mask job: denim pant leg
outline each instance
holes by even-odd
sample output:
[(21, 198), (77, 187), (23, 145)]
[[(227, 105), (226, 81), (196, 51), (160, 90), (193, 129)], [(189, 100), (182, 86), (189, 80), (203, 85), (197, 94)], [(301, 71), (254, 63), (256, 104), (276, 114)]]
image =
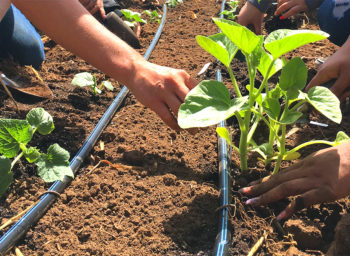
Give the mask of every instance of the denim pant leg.
[(45, 56), (43, 43), (39, 35), (33, 26), (23, 14), (13, 5), (11, 6), (0, 23), (0, 57), (5, 58), (10, 55), (14, 57), (14, 59), (22, 65), (31, 65), (36, 68), (38, 68), (44, 60)]
[(330, 34), (329, 40), (336, 44), (340, 46), (345, 42), (350, 34), (350, 0), (324, 0), (318, 11), (318, 20), (320, 28), (324, 31)]

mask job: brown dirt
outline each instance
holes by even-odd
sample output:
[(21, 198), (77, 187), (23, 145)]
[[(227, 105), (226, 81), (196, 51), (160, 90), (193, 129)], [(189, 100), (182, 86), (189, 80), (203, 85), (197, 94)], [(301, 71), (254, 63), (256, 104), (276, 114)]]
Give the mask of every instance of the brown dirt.
[[(217, 140), (214, 128), (203, 129), (193, 136), (186, 132), (176, 133), (167, 128), (155, 114), (141, 105), (133, 96), (129, 95), (124, 104), (106, 129), (89, 157), (85, 161), (76, 178), (40, 221), (36, 223), (16, 246), (26, 255), (211, 255), (217, 231), (219, 199), (217, 167)], [(54, 99), (41, 100), (13, 92), (19, 104), (19, 111), (15, 112), (15, 106), (2, 89), (0, 96), (0, 117), (23, 119), (32, 107), (44, 107), (54, 118), (56, 129), (49, 136), (35, 136), (35, 142), (31, 144), (45, 151), (50, 144), (58, 143), (74, 156), (120, 89), (118, 82), (112, 81), (118, 91), (93, 96), (89, 90), (72, 87), (70, 83), (75, 73), (86, 71), (96, 74), (99, 81), (105, 80), (105, 75), (50, 40), (46, 44), (46, 60), (39, 72), (54, 93)], [(268, 231), (268, 238), (259, 250), (256, 255), (322, 255), (327, 251), (333, 239), (334, 229), (342, 214), (349, 211), (347, 199), (332, 203), (317, 205), (301, 211), (290, 220), (282, 224), (284, 229), (292, 235), (281, 236), (272, 221), (275, 215), (289, 203), (288, 199), (263, 207), (248, 207), (244, 205), (245, 198), (234, 192), (232, 214), (230, 220), (233, 230), (230, 255), (246, 255), (263, 233)], [(153, 63), (186, 69), (194, 78), (205, 63), (215, 61), (196, 44), (195, 35), (210, 35), (218, 32), (210, 17), (218, 15), (222, 3), (214, 1), (189, 0), (168, 11), (167, 22), (161, 38), (150, 59)], [(35, 176), (35, 167), (23, 161), (15, 169), (15, 180), (0, 203), (0, 218), (2, 222), (34, 203), (49, 186)], [(299, 130), (287, 140), (289, 147), (314, 138), (334, 140), (335, 132), (342, 129), (349, 134), (349, 118), (345, 115), (342, 125), (336, 125), (310, 112), (308, 118), (330, 124), (328, 128), (315, 127), (301, 122), (295, 125)], [(314, 63), (316, 57), (328, 57), (338, 48), (326, 40), (299, 49), (288, 55), (302, 57), (309, 68), (309, 79), (316, 73)], [(311, 13), (309, 16), (301, 15), (285, 24), (269, 15), (266, 19), (266, 32), (285, 26), (292, 28), (317, 28)], [(237, 181), (233, 186), (235, 191), (247, 182), (265, 175), (271, 168), (266, 169), (261, 165), (250, 162), (250, 175), (243, 178), (234, 171), (233, 176)], [(158, 23), (142, 25), (140, 54), (144, 53), (157, 29)], [(247, 84), (246, 71), (244, 62), (235, 61), (234, 68), (239, 84)], [(125, 7), (139, 11), (156, 6), (147, 2), (127, 2)], [(214, 64), (199, 80), (215, 78)], [(312, 147), (302, 151), (304, 156), (322, 147)], [(237, 156), (233, 155), (233, 170), (237, 170)], [(103, 163), (96, 168), (92, 168), (101, 160), (107, 160), (113, 164)], [(228, 75), (223, 71), (224, 80), (228, 82)], [(3, 63), (0, 68), (8, 67), (9, 63)], [(100, 147), (100, 140), (105, 146), (103, 151)], [(198, 16), (192, 19), (191, 10)], [(196, 10), (196, 1), (202, 9)]]

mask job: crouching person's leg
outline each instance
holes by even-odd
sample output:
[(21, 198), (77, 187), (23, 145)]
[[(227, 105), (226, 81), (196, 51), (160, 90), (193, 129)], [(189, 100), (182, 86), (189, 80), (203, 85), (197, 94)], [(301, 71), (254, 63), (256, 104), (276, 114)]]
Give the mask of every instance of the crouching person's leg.
[(1, 36), (0, 43), (0, 58), (5, 58), (11, 56), (18, 62), (22, 65), (31, 65), (36, 68), (38, 68), (44, 60), (45, 56), (43, 43), (39, 35), (33, 26), (23, 14), (13, 5), (11, 5), (6, 14), (0, 23), (0, 32)]
[(324, 31), (330, 34), (329, 40), (336, 44), (340, 46), (345, 42), (350, 34), (350, 0), (324, 0), (318, 11), (318, 20), (320, 28)]

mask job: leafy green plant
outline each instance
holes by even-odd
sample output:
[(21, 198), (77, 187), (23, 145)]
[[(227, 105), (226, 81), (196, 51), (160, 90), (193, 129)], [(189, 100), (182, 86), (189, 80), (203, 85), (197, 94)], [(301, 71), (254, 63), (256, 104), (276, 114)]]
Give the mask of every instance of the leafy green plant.
[(129, 10), (130, 9), (122, 9), (121, 11), (123, 14), (126, 20), (124, 22), (130, 27), (134, 27), (136, 23), (147, 23), (147, 21), (141, 18), (141, 13)]
[(229, 6), (229, 10), (224, 10), (221, 14), (225, 15), (226, 19), (233, 20), (235, 20), (237, 16), (236, 13), (237, 13), (237, 9), (239, 4), (239, 1), (237, 0), (230, 0), (232, 1), (228, 1), (227, 4)]
[[(339, 133), (335, 142), (315, 141), (308, 142), (288, 151), (285, 144), (286, 126), (295, 123), (302, 115), (298, 108), (305, 103), (309, 103), (319, 112), (336, 123), (340, 123), (342, 118), (339, 99), (327, 88), (319, 86), (310, 89), (307, 93), (302, 91), (306, 85), (307, 79), (307, 68), (301, 59), (297, 57), (290, 60), (280, 59), (283, 55), (303, 45), (327, 38), (328, 34), (321, 31), (303, 30), (291, 30), (283, 29), (274, 31), (264, 40), (263, 36), (256, 35), (247, 28), (229, 20), (213, 18), (215, 22), (222, 32), (211, 36), (197, 36), (196, 40), (200, 46), (219, 60), (226, 67), (231, 78), (236, 97), (231, 99), (229, 90), (222, 82), (205, 80), (200, 83), (189, 92), (179, 110), (178, 117), (178, 122), (181, 128), (202, 127), (213, 125), (233, 116), (237, 119), (240, 130), (239, 146), (234, 146), (230, 139), (229, 132), (224, 128), (217, 128), (218, 134), (227, 140), (240, 155), (241, 169), (244, 171), (248, 169), (247, 163), (248, 151), (258, 152), (266, 163), (276, 159), (275, 167), (273, 173), (278, 171), (282, 160), (291, 160), (299, 157), (298, 150), (305, 146), (316, 143), (324, 143), (330, 145), (335, 145), (349, 138), (343, 133)], [(249, 83), (246, 87), (249, 95), (242, 95), (231, 68), (231, 63), (238, 49), (244, 54), (248, 69)], [(268, 141), (259, 145), (254, 141), (253, 136), (260, 122), (264, 122), (269, 129)], [(278, 82), (271, 89), (268, 84), (269, 78), (281, 70), (281, 74)], [(263, 75), (263, 80), (260, 85), (256, 84), (255, 78), (258, 70)]]
[(171, 8), (173, 8), (177, 6), (178, 4), (182, 4), (183, 2), (183, 0), (166, 0), (166, 4)]
[(161, 14), (157, 14), (159, 13), (155, 10), (151, 11), (147, 10), (146, 9), (143, 13), (147, 14), (150, 18), (149, 22), (151, 23), (155, 21), (159, 23), (160, 23), (162, 15)]
[(83, 72), (75, 75), (71, 83), (71, 84), (76, 86), (83, 87), (89, 86), (93, 91), (93, 93), (94, 95), (101, 94), (104, 87), (113, 92), (114, 88), (110, 81), (103, 81), (99, 87), (97, 84), (96, 76), (88, 72)]
[(0, 187), (0, 197), (4, 194), (11, 183), (13, 179), (13, 174), (12, 170), (16, 163), (24, 156), (29, 163), (35, 163), (37, 167), (37, 172), (40, 177), (47, 182), (52, 182), (58, 180), (62, 180), (65, 175), (72, 177), (74, 176), (69, 164), (69, 152), (62, 148), (57, 144), (53, 144), (48, 148), (47, 153), (42, 153), (35, 147), (28, 147), (27, 145), (32, 139), (35, 132), (38, 131), (39, 134), (44, 135), (50, 134), (54, 128), (54, 124), (51, 115), (42, 108), (34, 108), (28, 112), (25, 120), (9, 119), (0, 118)]

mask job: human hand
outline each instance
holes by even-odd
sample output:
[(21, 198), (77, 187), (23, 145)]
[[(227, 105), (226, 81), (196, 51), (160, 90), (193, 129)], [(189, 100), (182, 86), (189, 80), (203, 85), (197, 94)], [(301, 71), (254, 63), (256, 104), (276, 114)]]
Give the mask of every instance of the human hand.
[(305, 0), (278, 0), (278, 6), (275, 12), (275, 15), (278, 16), (282, 14), (281, 19), (285, 19), (298, 13), (304, 11), (308, 10), (308, 6), (306, 5)]
[(102, 19), (104, 19), (106, 18), (106, 14), (104, 9), (103, 0), (79, 0), (82, 5), (93, 15), (97, 12), (99, 11), (101, 15)]
[(191, 78), (190, 75), (183, 70), (175, 69), (157, 65), (146, 61), (138, 64), (132, 80), (128, 83), (128, 87), (139, 101), (146, 106), (150, 108), (157, 113), (162, 120), (171, 128), (175, 130), (180, 130), (176, 119), (179, 107), (184, 101), (186, 95), (197, 83), (196, 79)]
[(241, 25), (245, 26), (252, 25), (254, 26), (254, 32), (259, 35), (262, 33), (262, 24), (264, 16), (264, 13), (259, 10), (259, 9), (249, 2), (246, 2), (245, 4), (240, 11), (237, 18), (237, 22)]
[(337, 79), (331, 88), (330, 88), (333, 93), (342, 101), (350, 95), (350, 42), (350, 38), (343, 44), (344, 45), (340, 48), (330, 57), (321, 65), (317, 73), (309, 83), (306, 88), (306, 91), (315, 86), (321, 85), (333, 79)]
[(289, 218), (294, 212), (317, 203), (327, 202), (337, 200), (350, 194), (350, 142), (346, 142), (337, 146), (321, 150), (307, 157), (296, 164), (279, 172), (275, 175), (266, 177), (261, 180), (253, 182), (248, 187), (242, 188), (239, 192), (245, 195), (255, 197), (246, 201), (246, 205), (256, 206), (274, 202), (289, 196), (300, 195), (295, 199), (277, 216), (277, 220)]

